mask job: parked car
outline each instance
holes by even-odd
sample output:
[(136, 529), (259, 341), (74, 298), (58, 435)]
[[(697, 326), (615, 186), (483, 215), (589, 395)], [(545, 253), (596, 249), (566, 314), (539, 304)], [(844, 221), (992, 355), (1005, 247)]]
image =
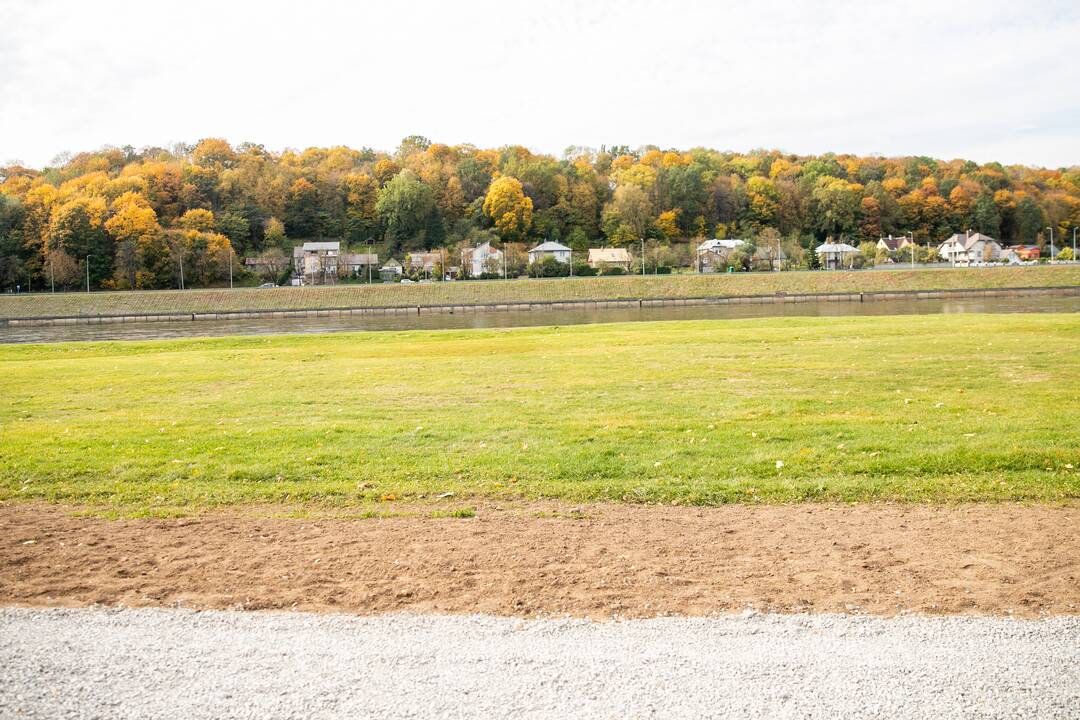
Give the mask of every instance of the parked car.
[(275, 288), (278, 286), (274, 283), (264, 283), (259, 286), (258, 285), (259, 289), (270, 288)]

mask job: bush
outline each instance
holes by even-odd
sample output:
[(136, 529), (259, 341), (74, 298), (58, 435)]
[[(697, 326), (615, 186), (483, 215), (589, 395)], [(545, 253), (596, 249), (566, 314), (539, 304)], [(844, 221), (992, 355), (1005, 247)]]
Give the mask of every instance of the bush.
[(625, 275), (626, 273), (625, 269), (617, 266), (607, 267), (602, 271), (602, 275), (609, 276), (616, 276)]
[(598, 274), (596, 269), (583, 262), (579, 262), (573, 264), (573, 276), (590, 277)]
[(548, 256), (539, 261), (534, 263), (528, 267), (528, 275), (535, 278), (546, 277), (567, 277), (570, 273), (570, 267), (569, 263), (564, 263), (557, 260), (553, 256)]

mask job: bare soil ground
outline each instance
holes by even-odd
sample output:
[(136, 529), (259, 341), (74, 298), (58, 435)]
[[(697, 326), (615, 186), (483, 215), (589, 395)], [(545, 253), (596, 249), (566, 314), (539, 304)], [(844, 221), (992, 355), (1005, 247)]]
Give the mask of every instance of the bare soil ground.
[[(996, 505), (937, 506), (869, 504), (848, 506), (802, 505), (703, 508), (609, 505), (569, 506), (540, 503), (480, 505), (474, 518), (393, 517), (389, 518), (281, 517), (290, 509), (263, 507), (211, 512), (188, 518), (119, 520), (74, 515), (71, 507), (30, 504), (0, 505), (0, 603), (7, 605), (107, 605), (317, 610), (365, 613), (408, 611), (512, 615), (567, 614), (597, 618), (711, 614), (753, 608), (774, 611), (959, 614), (1011, 614), (1030, 617), (1080, 613), (1080, 506)], [(429, 514), (435, 507), (397, 509)]]

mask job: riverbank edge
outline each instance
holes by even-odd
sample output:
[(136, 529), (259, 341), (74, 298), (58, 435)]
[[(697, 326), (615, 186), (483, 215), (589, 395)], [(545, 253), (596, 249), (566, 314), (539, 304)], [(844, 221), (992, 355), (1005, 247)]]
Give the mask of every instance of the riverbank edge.
[(1064, 296), (1080, 296), (1080, 285), (1049, 287), (976, 288), (823, 293), (780, 293), (686, 297), (618, 298), (587, 300), (537, 301), (511, 301), (496, 303), (403, 305), (208, 312), (191, 312), (0, 318), (0, 327), (22, 327), (154, 322), (176, 322), (329, 317), (356, 315), (384, 316), (389, 315), (455, 314), (522, 311), (541, 312), (549, 310), (631, 308), (743, 304), (774, 304), (820, 302), (879, 302), (892, 300), (955, 299), (991, 297)]

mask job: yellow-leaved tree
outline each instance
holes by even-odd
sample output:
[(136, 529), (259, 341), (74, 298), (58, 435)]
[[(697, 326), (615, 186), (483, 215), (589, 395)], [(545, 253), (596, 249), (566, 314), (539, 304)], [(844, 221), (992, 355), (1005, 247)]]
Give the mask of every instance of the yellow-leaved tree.
[(516, 240), (524, 237), (532, 225), (533, 201), (524, 194), (523, 187), (520, 181), (510, 176), (502, 176), (492, 182), (483, 204), (484, 214), (493, 220), (497, 232), (504, 241)]

